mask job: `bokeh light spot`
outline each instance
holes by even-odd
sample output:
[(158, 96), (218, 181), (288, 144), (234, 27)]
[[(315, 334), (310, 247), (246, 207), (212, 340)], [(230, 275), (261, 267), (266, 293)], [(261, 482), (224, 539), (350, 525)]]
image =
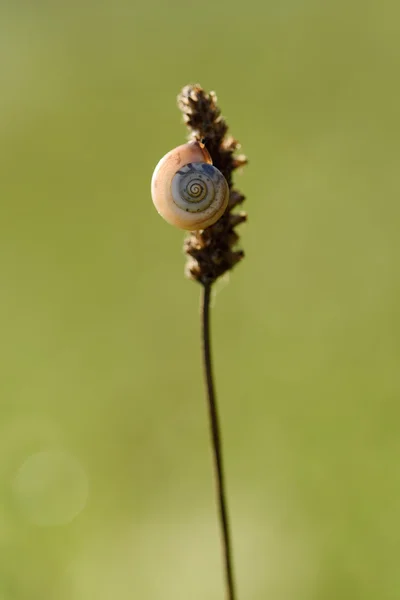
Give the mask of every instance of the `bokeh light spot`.
[(21, 465), (16, 474), (13, 483), (13, 493), (15, 501), (24, 517), (31, 523), (40, 526), (52, 526), (69, 524), (84, 508), (87, 501), (89, 489), (87, 476), (80, 462), (74, 457), (69, 454), (58, 451), (43, 451), (32, 455)]

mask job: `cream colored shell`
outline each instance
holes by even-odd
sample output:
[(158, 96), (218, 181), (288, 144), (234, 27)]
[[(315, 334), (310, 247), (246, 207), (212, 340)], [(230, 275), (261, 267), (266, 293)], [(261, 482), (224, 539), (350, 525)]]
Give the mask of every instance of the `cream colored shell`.
[(190, 142), (176, 148), (165, 155), (158, 163), (153, 174), (151, 185), (151, 190), (153, 202), (160, 215), (169, 223), (179, 228), (187, 230), (197, 230), (204, 229), (216, 222), (225, 211), (228, 203), (229, 195), (229, 189), (225, 178), (219, 170), (212, 165), (212, 160), (204, 145), (199, 142)]

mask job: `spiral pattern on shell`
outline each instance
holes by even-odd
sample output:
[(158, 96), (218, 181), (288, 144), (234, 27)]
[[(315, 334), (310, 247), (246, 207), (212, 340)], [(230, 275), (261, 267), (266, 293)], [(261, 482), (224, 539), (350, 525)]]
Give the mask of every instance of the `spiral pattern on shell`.
[(222, 175), (215, 167), (206, 163), (189, 163), (177, 171), (172, 181), (172, 197), (177, 206), (188, 212), (201, 212), (210, 206), (214, 201), (224, 183), (221, 179)]
[(151, 187), (153, 202), (160, 215), (170, 223), (182, 229), (191, 230), (197, 230), (204, 229), (217, 221), (224, 212), (227, 206), (229, 197), (229, 189), (226, 179), (220, 171), (212, 165), (212, 160), (204, 145), (199, 142), (190, 142), (172, 150), (160, 160), (153, 174)]

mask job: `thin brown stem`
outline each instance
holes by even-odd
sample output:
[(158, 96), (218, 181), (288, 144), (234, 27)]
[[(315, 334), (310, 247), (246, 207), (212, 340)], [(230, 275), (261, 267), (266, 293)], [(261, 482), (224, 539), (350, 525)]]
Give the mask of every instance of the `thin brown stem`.
[(221, 438), (217, 406), (214, 386), (210, 337), (210, 300), (212, 283), (203, 283), (201, 312), (202, 322), (202, 342), (204, 371), (210, 422), (212, 447), (215, 470), (217, 499), (222, 539), (222, 547), (223, 553), (226, 584), (226, 594), (227, 600), (236, 600), (236, 596), (233, 571), (232, 547), (230, 538), (229, 523), (226, 494), (224, 479), (224, 474)]

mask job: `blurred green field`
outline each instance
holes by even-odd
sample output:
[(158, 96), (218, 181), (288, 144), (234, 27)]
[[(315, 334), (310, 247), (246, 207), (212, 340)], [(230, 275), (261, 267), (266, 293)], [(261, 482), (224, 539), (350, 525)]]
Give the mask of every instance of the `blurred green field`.
[(247, 197), (248, 224), (241, 230), (246, 259), (217, 289), (213, 309), (213, 336), (240, 600), (397, 600), (400, 596), (400, 287), (399, 128), (400, 9), (397, 2), (290, 0), (188, 4), (182, 1), (136, 3), (120, 0), (27, 3), (0, 3), (0, 571), (0, 600), (223, 600), (223, 591), (206, 407), (204, 403), (199, 348), (199, 287), (183, 278), (182, 233), (163, 222), (152, 207), (149, 190), (152, 171), (159, 158), (187, 136), (174, 100), (182, 85), (192, 82), (217, 91), (219, 104), (251, 163), (234, 181)]

